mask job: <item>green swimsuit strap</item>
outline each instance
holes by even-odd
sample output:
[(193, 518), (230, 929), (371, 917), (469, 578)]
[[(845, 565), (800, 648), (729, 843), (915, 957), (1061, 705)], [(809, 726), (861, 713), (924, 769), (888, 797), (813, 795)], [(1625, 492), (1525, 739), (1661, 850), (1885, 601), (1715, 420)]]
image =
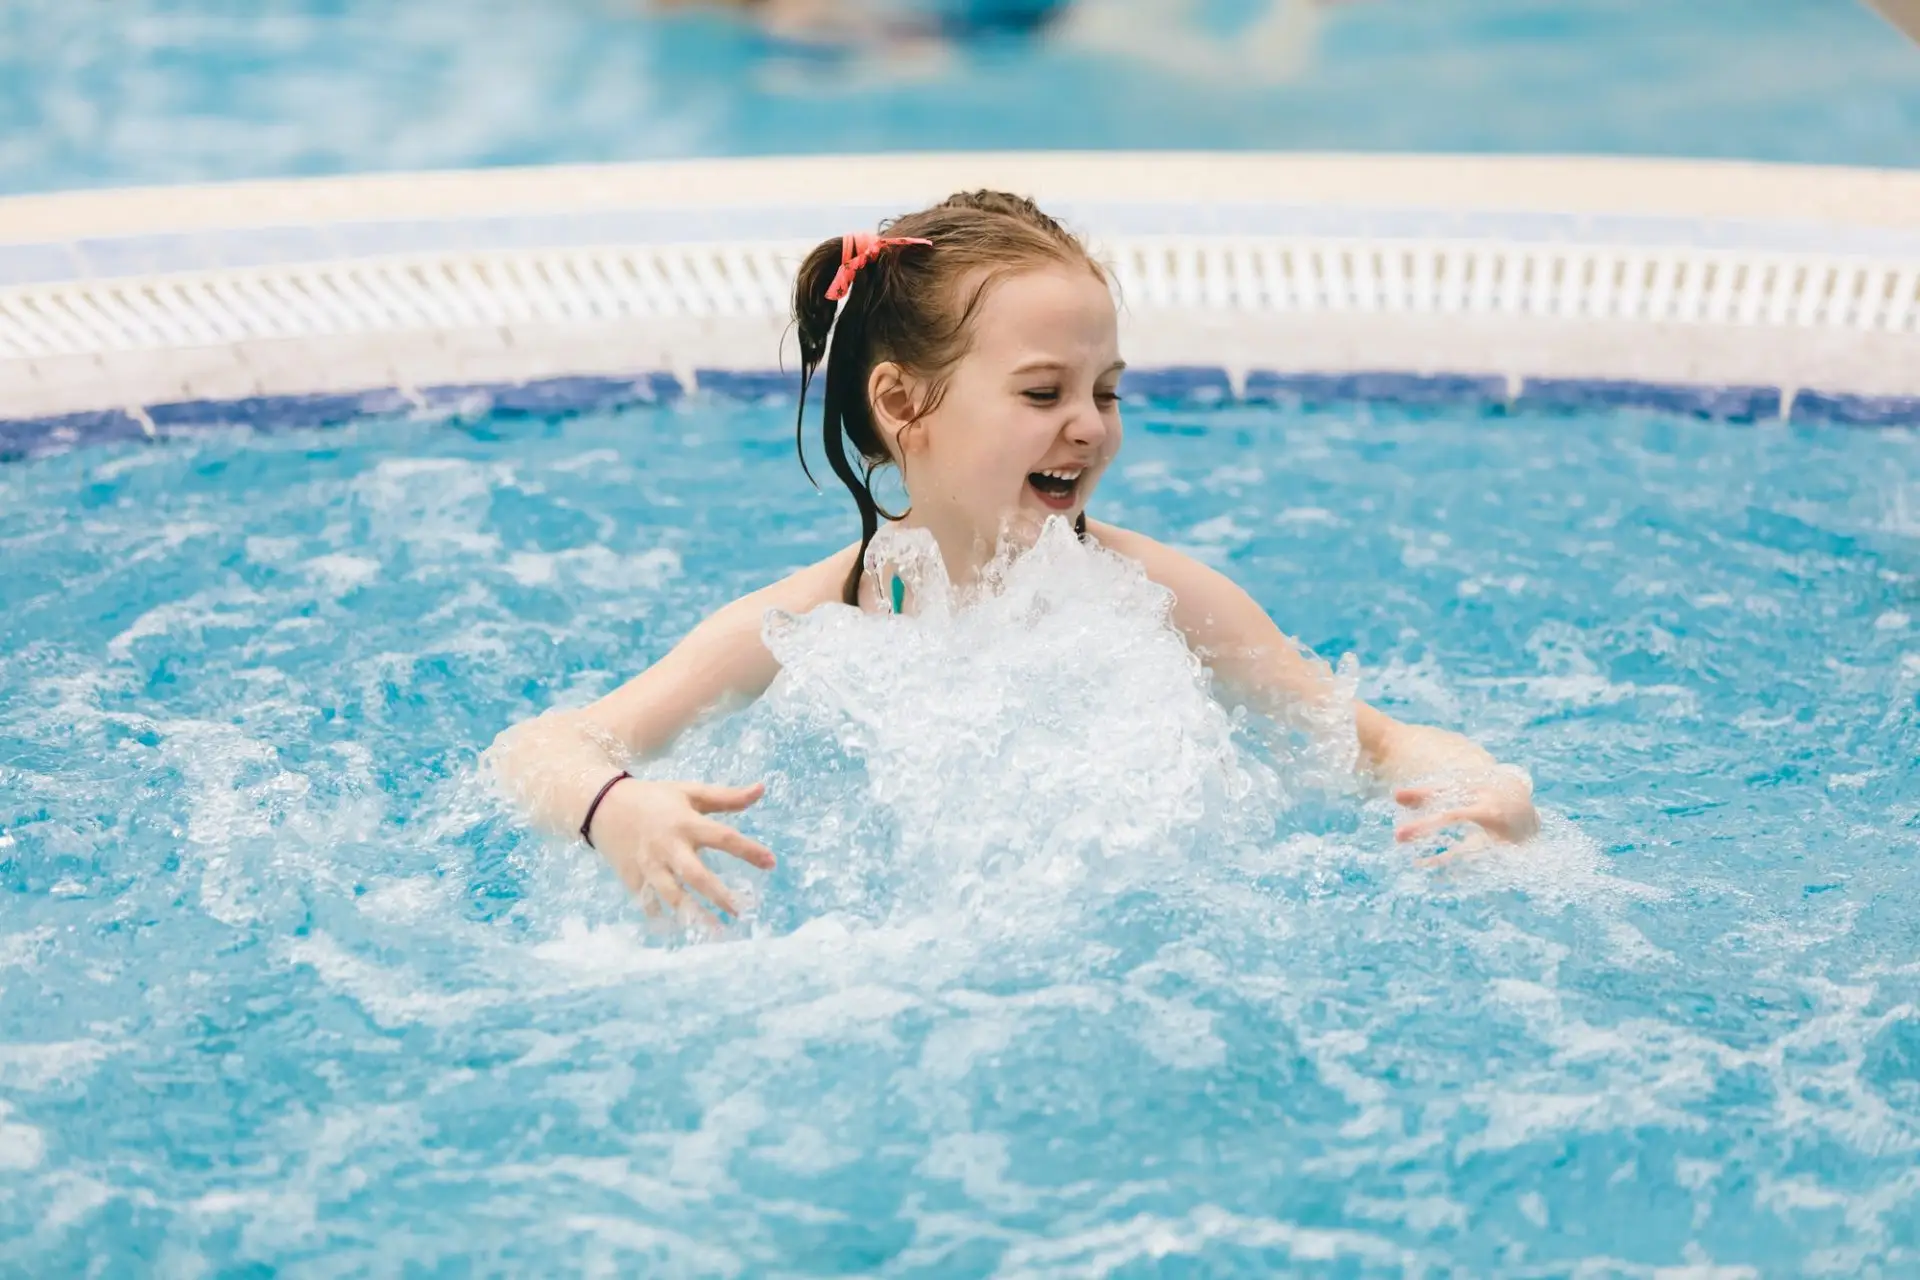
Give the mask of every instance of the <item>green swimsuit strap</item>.
[(903, 581), (896, 575), (891, 578), (890, 586), (892, 609), (893, 613), (897, 615), (903, 613), (905, 589)]

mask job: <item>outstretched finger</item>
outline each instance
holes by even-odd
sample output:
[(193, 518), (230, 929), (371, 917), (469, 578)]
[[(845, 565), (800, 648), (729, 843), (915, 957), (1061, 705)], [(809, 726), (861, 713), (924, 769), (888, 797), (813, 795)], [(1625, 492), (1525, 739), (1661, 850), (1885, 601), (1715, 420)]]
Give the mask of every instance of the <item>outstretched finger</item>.
[(1405, 843), (1419, 840), (1452, 826), (1475, 822), (1476, 810), (1460, 808), (1413, 820), (1400, 826), (1395, 832), (1396, 842)]
[(647, 880), (643, 865), (636, 860), (621, 859), (609, 859), (621, 880), (635, 896), (643, 894), (647, 887)]
[(690, 833), (701, 846), (724, 852), (762, 869), (771, 869), (775, 864), (775, 857), (770, 849), (733, 828), (719, 821), (704, 821), (694, 827)]
[(677, 913), (685, 903), (687, 895), (673, 871), (665, 865), (649, 867), (646, 873), (646, 884), (659, 898), (668, 910)]
[(722, 911), (737, 918), (740, 914), (736, 901), (724, 884), (697, 856), (689, 854), (675, 868), (683, 883)]
[(719, 922), (706, 910), (693, 902), (675, 874), (665, 867), (657, 867), (649, 871), (648, 884), (677, 919), (683, 921), (691, 920), (701, 924), (714, 933), (720, 930)]
[(742, 811), (758, 801), (764, 793), (765, 785), (762, 781), (746, 786), (722, 786), (700, 783), (683, 784), (685, 794), (695, 810), (701, 813)]
[(1418, 807), (1427, 803), (1437, 794), (1437, 790), (1430, 787), (1404, 787), (1395, 791), (1393, 798), (1398, 804), (1408, 807)]

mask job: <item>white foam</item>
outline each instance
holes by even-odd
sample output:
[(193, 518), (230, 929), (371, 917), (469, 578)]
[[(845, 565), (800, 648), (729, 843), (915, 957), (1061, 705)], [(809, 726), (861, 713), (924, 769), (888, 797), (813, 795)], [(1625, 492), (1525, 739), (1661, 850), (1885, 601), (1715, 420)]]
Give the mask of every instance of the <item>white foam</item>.
[(108, 654), (115, 659), (125, 661), (132, 656), (133, 646), (143, 639), (160, 636), (172, 637), (210, 627), (243, 628), (257, 624), (257, 608), (266, 599), (248, 587), (221, 587), (195, 593), (181, 600), (159, 605), (142, 614), (128, 627), (108, 642)]
[(26, 1171), (38, 1167), (45, 1156), (45, 1140), (41, 1131), (35, 1126), (7, 1119), (12, 1109), (9, 1103), (0, 1099), (0, 1171)]
[(378, 578), (381, 567), (380, 562), (370, 557), (339, 553), (317, 556), (307, 561), (303, 567), (307, 573), (319, 579), (333, 597), (342, 596)]
[(519, 551), (509, 556), (503, 567), (507, 575), (523, 586), (549, 585), (563, 581), (615, 593), (657, 590), (681, 574), (681, 557), (670, 548), (655, 548), (633, 555), (624, 555), (598, 544), (555, 552)]
[(474, 554), (492, 554), (499, 546), (499, 536), (485, 528), (496, 492), (520, 486), (513, 466), (503, 463), (484, 464), (452, 458), (396, 458), (383, 460), (354, 480), (352, 490), (358, 505), (365, 510), (374, 544), (405, 544), (416, 561), (463, 560)]
[(1201, 1255), (1215, 1243), (1265, 1251), (1283, 1251), (1296, 1261), (1323, 1263), (1346, 1261), (1410, 1270), (1424, 1270), (1421, 1255), (1370, 1233), (1354, 1230), (1304, 1227), (1274, 1219), (1238, 1215), (1211, 1205), (1202, 1205), (1180, 1219), (1142, 1213), (1127, 1221), (1111, 1223), (1020, 1243), (1005, 1254), (996, 1274), (1025, 1276), (1104, 1275), (1137, 1263), (1159, 1263), (1168, 1258)]
[[(900, 897), (926, 903), (992, 897), (1001, 913), (1074, 896), (1093, 877), (1108, 884), (1178, 865), (1199, 832), (1207, 845), (1269, 833), (1287, 794), (1278, 774), (1249, 755), (1235, 720), (1211, 697), (1201, 665), (1168, 621), (1170, 597), (1133, 563), (1077, 540), (1064, 521), (1054, 519), (1025, 554), (1002, 553), (974, 590), (955, 589), (925, 535), (887, 531), (873, 545), (873, 561), (895, 565), (919, 611), (913, 618), (873, 616), (831, 605), (803, 617), (770, 615), (765, 634), (783, 670), (756, 714), (763, 732), (746, 740), (773, 772), (795, 755), (811, 774), (791, 781), (826, 802), (807, 804), (808, 816), (885, 847), (835, 851), (856, 860), (882, 852)], [(819, 777), (822, 763), (845, 784)]]
[(32, 929), (12, 934), (0, 935), (0, 970), (18, 967), (30, 967), (38, 962), (41, 955), (56, 935), (53, 926), (39, 926)]
[(57, 1233), (89, 1216), (112, 1201), (119, 1193), (109, 1184), (82, 1175), (64, 1172), (47, 1176), (45, 1183), (53, 1192), (38, 1225), (41, 1233)]
[[(704, 1243), (691, 1236), (630, 1218), (585, 1214), (566, 1215), (561, 1224), (565, 1229), (582, 1237), (586, 1258), (582, 1274), (599, 1275), (631, 1274), (632, 1254), (644, 1254), (656, 1264), (670, 1267), (675, 1274), (729, 1276), (740, 1275), (745, 1267), (737, 1254), (722, 1246)], [(606, 1252), (604, 1246), (610, 1246), (619, 1253)]]
[(97, 1064), (115, 1052), (114, 1047), (96, 1040), (87, 1039), (58, 1042), (0, 1044), (0, 1087), (25, 1091), (42, 1090), (53, 1084), (67, 1085), (81, 1082), (90, 1075)]
[(480, 1010), (500, 1005), (511, 998), (508, 992), (491, 988), (471, 988), (457, 991), (435, 990), (406, 968), (379, 965), (345, 949), (326, 933), (317, 931), (307, 936), (290, 939), (282, 947), (288, 962), (309, 967), (328, 985), (351, 997), (378, 1023), (389, 1028), (413, 1025), (443, 1026), (463, 1022)]

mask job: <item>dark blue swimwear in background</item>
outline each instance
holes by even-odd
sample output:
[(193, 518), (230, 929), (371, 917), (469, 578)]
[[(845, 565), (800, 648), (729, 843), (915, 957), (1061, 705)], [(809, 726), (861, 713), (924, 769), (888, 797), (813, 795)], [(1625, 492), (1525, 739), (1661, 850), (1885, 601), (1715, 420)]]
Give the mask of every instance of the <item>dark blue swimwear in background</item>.
[[(1031, 38), (1042, 34), (1067, 14), (1075, 0), (895, 0), (889, 3), (871, 3), (850, 5), (852, 12), (862, 17), (881, 33), (893, 36), (933, 36), (954, 40), (987, 40), (1003, 38)], [(818, 56), (837, 47), (838, 41), (805, 39), (770, 33), (766, 37), (773, 46), (785, 52)]]
[(924, 8), (941, 34), (954, 38), (973, 38), (997, 36), (1031, 36), (1041, 33), (1065, 15), (1074, 0), (936, 0)]

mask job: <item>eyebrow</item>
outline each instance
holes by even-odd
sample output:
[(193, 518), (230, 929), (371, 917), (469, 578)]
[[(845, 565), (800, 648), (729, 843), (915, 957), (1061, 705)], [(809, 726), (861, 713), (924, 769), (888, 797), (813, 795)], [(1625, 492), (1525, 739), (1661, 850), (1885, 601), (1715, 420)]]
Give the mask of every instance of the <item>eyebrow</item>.
[[(1039, 358), (1017, 366), (1012, 372), (1013, 376), (1045, 371), (1064, 371), (1070, 367), (1064, 362), (1050, 358)], [(1104, 371), (1102, 375), (1121, 373), (1128, 367), (1124, 360), (1117, 360)]]

